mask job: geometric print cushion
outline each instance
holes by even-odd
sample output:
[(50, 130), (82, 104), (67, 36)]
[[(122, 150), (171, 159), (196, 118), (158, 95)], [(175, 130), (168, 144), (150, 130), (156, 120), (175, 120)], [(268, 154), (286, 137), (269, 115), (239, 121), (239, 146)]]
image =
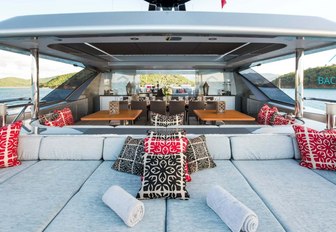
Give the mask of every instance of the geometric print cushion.
[(172, 198), (174, 199), (179, 198), (185, 200), (189, 199), (189, 195), (186, 189), (186, 185), (185, 178), (184, 169), (186, 162), (185, 156), (183, 153), (177, 154), (160, 155), (150, 154), (146, 153), (144, 157), (144, 174), (141, 187), (136, 197), (136, 198), (141, 199), (166, 198)]
[(61, 110), (56, 110), (53, 112), (59, 114), (59, 115), (63, 121), (64, 125), (73, 125), (74, 123), (74, 121), (72, 113), (70, 108), (66, 107)]
[(313, 129), (309, 128), (299, 125), (292, 125), (295, 133), (301, 156), (301, 160), (300, 165), (311, 169), (336, 170), (336, 133), (329, 131), (325, 131), (319, 132)]
[(147, 137), (150, 138), (168, 139), (173, 138), (179, 138), (186, 137), (186, 131), (182, 129), (170, 129), (166, 128), (162, 129), (158, 128), (154, 130), (148, 130), (147, 133)]
[(61, 127), (65, 126), (64, 121), (60, 116), (58, 113), (49, 113), (51, 114), (47, 114), (39, 116), (39, 121), (42, 125), (56, 127)]
[(128, 136), (125, 141), (124, 146), (120, 154), (115, 162), (112, 167), (115, 170), (140, 176), (144, 175), (143, 174), (143, 162), (144, 152), (143, 139), (133, 139), (132, 137)]
[(169, 115), (169, 116), (157, 113), (152, 113), (151, 116), (151, 124), (155, 126), (166, 126), (164, 127), (178, 125), (183, 125), (184, 119), (184, 113), (182, 113), (174, 115)]
[[(185, 136), (181, 137), (181, 133), (180, 135), (171, 135), (174, 136), (171, 138), (164, 139), (153, 137), (148, 137), (144, 139), (144, 149), (145, 153), (149, 153), (159, 155), (176, 154), (181, 153), (185, 153), (187, 149), (188, 140)], [(185, 173), (186, 177), (185, 177), (187, 182), (190, 182), (191, 180), (188, 169), (188, 165), (186, 162)], [(173, 137), (176, 136), (180, 136), (180, 138), (175, 138)], [(153, 132), (151, 135), (154, 136)]]
[(290, 125), (295, 123), (295, 119), (292, 119), (282, 115), (277, 112), (275, 112), (272, 116), (270, 121), (270, 125)]
[(185, 138), (172, 138), (168, 139), (152, 138), (149, 137), (144, 139), (144, 149), (146, 153), (161, 154), (165, 155), (166, 154), (171, 154), (182, 153), (186, 152), (187, 149), (188, 139), (184, 137)]
[(273, 107), (271, 108), (266, 104), (264, 104), (262, 108), (260, 110), (258, 114), (257, 120), (258, 124), (265, 125), (270, 125), (270, 122), (272, 117), (274, 113), (278, 112), (278, 111), (277, 107)]
[(1, 128), (0, 129), (0, 168), (4, 168), (14, 166), (20, 165), (22, 163), (18, 160), (18, 156), (17, 152), (19, 136), (22, 124), (22, 122), (20, 121)]
[(189, 173), (192, 173), (205, 169), (217, 167), (208, 151), (206, 144), (206, 139), (204, 135), (191, 139), (189, 139), (189, 141), (186, 154), (189, 171)]

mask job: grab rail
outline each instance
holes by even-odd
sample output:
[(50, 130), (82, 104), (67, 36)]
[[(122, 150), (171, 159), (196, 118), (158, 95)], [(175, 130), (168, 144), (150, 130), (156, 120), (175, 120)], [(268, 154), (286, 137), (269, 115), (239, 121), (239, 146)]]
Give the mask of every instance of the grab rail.
[(0, 103), (14, 102), (17, 101), (25, 101), (23, 100), (27, 101), (31, 101), (31, 98), (23, 97), (21, 98), (14, 98), (8, 99), (0, 100)]
[(315, 98), (305, 97), (302, 99), (307, 100), (311, 100), (318, 101), (327, 102), (336, 103), (336, 100), (327, 99), (319, 98)]

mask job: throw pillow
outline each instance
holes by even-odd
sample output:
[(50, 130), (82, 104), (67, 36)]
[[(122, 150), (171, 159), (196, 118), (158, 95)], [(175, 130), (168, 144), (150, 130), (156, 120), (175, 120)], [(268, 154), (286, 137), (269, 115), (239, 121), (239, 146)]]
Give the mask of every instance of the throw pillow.
[(189, 172), (190, 173), (192, 173), (205, 169), (217, 167), (208, 151), (206, 144), (206, 139), (204, 135), (191, 139), (189, 139), (188, 145), (186, 153)]
[(258, 114), (257, 121), (259, 124), (266, 125), (270, 125), (270, 121), (274, 113), (278, 112), (278, 109), (276, 107), (272, 107), (272, 108), (266, 104), (260, 109), (260, 110)]
[(271, 125), (290, 125), (295, 123), (295, 119), (292, 119), (277, 112), (275, 112), (272, 116), (270, 122)]
[(170, 129), (166, 128), (162, 129), (158, 128), (159, 129), (152, 130), (148, 130), (147, 133), (147, 137), (151, 138), (168, 139), (175, 138), (179, 138), (186, 137), (186, 131), (182, 129), (172, 128)]
[(21, 163), (18, 159), (18, 155), (17, 153), (19, 136), (22, 124), (22, 122), (20, 121), (4, 127), (0, 128), (0, 168), (4, 168), (13, 166), (17, 166), (21, 164)]
[(173, 115), (169, 115), (169, 116), (157, 113), (152, 113), (151, 116), (151, 121), (152, 125), (157, 126), (170, 126), (179, 125), (183, 125), (184, 119), (184, 113)]
[(319, 132), (313, 129), (309, 128), (299, 125), (293, 125), (301, 156), (301, 160), (300, 165), (309, 168), (313, 169), (336, 170), (336, 132), (326, 131)]
[(74, 121), (72, 113), (70, 108), (67, 107), (61, 110), (56, 110), (53, 112), (59, 114), (59, 115), (63, 121), (64, 125), (73, 125), (74, 123)]
[[(147, 153), (164, 155), (169, 154), (185, 153), (187, 149), (188, 140), (184, 135), (180, 134), (162, 135), (164, 134), (157, 134), (155, 135), (161, 137), (159, 138), (153, 137), (154, 133), (151, 133), (152, 137), (145, 138), (144, 141), (145, 152)], [(186, 161), (185, 174), (187, 183), (191, 181), (191, 177), (188, 170), (188, 164)]]
[(42, 125), (56, 127), (61, 127), (65, 126), (64, 120), (60, 116), (58, 113), (50, 113), (52, 114), (42, 115), (39, 119), (39, 120)]
[(186, 185), (184, 173), (185, 161), (186, 163), (185, 155), (181, 153), (181, 154), (156, 155), (154, 154), (145, 154), (144, 159), (144, 176), (140, 190), (136, 197), (139, 199), (168, 198), (179, 198), (184, 200), (189, 199), (189, 195), (186, 189)]
[(168, 154), (185, 153), (187, 149), (188, 139), (184, 137), (185, 138), (172, 138), (168, 139), (150, 138), (145, 138), (144, 141), (145, 152), (147, 153), (160, 154), (164, 154), (162, 155)]
[(143, 174), (143, 160), (144, 152), (143, 139), (135, 139), (129, 136), (128, 136), (125, 141), (124, 146), (118, 158), (114, 163), (112, 167), (114, 169), (118, 171), (124, 172), (140, 176), (144, 175)]

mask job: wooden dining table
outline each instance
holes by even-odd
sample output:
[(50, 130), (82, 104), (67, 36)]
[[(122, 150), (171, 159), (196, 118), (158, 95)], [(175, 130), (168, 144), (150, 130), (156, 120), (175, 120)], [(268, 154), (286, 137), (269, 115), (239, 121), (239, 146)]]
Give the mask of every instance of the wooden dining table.
[(112, 121), (114, 120), (123, 122), (124, 125), (127, 122), (125, 121), (130, 121), (132, 122), (139, 117), (142, 111), (143, 110), (133, 110), (129, 109), (127, 110), (120, 110), (118, 114), (110, 114), (109, 110), (104, 110), (93, 113), (85, 116), (80, 119), (83, 121)]
[(199, 119), (205, 122), (206, 121), (255, 121), (255, 118), (235, 110), (225, 110), (225, 112), (223, 113), (217, 113), (216, 110), (194, 110), (194, 112)]

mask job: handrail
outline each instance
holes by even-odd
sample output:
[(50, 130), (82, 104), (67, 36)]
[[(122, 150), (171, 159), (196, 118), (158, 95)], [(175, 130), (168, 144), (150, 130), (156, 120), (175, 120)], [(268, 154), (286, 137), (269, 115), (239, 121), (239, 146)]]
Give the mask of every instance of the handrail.
[(336, 103), (336, 100), (327, 99), (319, 98), (315, 98), (305, 97), (302, 99), (307, 100), (311, 100), (318, 101), (327, 102)]
[(26, 97), (22, 97), (20, 98), (14, 98), (2, 100), (0, 100), (0, 103), (4, 103), (17, 101), (21, 101), (26, 100), (27, 101), (31, 101), (31, 98)]

